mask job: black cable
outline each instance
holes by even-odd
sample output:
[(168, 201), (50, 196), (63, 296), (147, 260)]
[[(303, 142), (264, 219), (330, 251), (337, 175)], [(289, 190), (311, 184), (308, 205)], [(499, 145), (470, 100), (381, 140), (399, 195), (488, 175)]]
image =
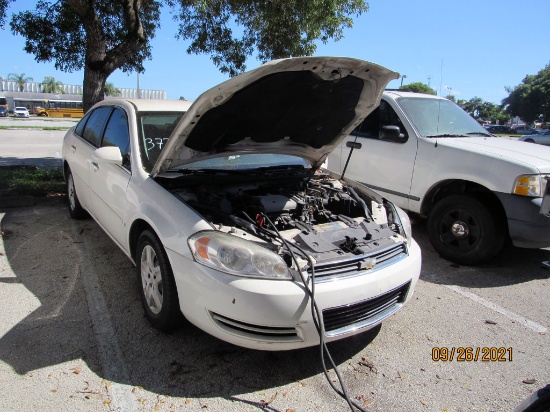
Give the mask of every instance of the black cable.
[[(276, 227), (266, 214), (262, 212), (260, 214), (269, 224), (273, 228), (276, 235), (286, 247), (290, 253), (302, 281), (309, 297), (311, 302), (311, 306), (312, 318), (320, 340), (321, 357), (321, 361), (323, 368), (323, 372), (326, 379), (335, 392), (347, 402), (352, 412), (355, 408), (363, 412), (368, 412), (350, 399), (347, 392), (343, 379), (329, 351), (324, 338), (325, 332), (321, 314), (315, 300), (315, 271), (312, 259), (305, 251), (296, 244), (288, 242), (280, 233)], [(308, 286), (308, 281), (304, 278), (296, 257), (291, 247), (297, 248), (307, 260), (311, 269), (311, 290)], [(335, 386), (327, 372), (325, 360), (325, 355), (336, 374), (341, 390)]]

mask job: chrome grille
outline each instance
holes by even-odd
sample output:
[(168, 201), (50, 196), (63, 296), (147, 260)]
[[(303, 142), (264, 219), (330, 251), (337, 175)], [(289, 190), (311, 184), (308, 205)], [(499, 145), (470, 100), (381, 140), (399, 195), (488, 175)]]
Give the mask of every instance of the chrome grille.
[(326, 334), (329, 336), (335, 336), (346, 332), (352, 329), (355, 329), (378, 323), (401, 308), (406, 298), (410, 285), (410, 280), (409, 282), (386, 293), (373, 298), (352, 304), (342, 306), (323, 310), (323, 318)]
[[(370, 254), (357, 256), (351, 259), (339, 260), (319, 263), (314, 266), (316, 280), (321, 281), (327, 278), (334, 277), (339, 277), (353, 275), (357, 275), (359, 270), (366, 270), (367, 262), (372, 259), (376, 259), (374, 265), (368, 269), (375, 270), (401, 259), (407, 256), (406, 243), (400, 243)], [(311, 277), (312, 269), (308, 266), (306, 270)]]
[(269, 342), (277, 341), (280, 342), (298, 342), (303, 340), (298, 334), (296, 328), (290, 327), (280, 327), (257, 325), (243, 322), (220, 315), (216, 313), (211, 313), (211, 316), (217, 325), (228, 332), (247, 338), (257, 340)]

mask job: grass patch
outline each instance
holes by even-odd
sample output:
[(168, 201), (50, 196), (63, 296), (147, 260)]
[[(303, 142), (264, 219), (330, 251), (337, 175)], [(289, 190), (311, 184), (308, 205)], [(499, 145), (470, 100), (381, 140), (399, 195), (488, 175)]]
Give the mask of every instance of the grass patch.
[(40, 197), (51, 196), (62, 196), (65, 192), (65, 185), (61, 168), (45, 169), (40, 169), (32, 167), (15, 167), (11, 168), (0, 168), (0, 196), (12, 196), (31, 195)]

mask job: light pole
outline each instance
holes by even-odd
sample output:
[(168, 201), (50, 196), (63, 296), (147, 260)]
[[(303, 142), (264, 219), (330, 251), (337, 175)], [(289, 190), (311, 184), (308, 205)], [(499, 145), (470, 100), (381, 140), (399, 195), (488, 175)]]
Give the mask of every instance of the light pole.
[(402, 75), (401, 77), (401, 81), (400, 88), (402, 88), (403, 84), (403, 79), (408, 77), (406, 76), (408, 75)]

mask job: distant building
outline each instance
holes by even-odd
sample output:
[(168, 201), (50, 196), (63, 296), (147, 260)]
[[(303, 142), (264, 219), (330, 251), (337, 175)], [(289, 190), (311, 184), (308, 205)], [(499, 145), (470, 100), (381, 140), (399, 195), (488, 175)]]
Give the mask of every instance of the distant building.
[[(83, 85), (61, 85), (64, 93), (42, 93), (42, 83), (32, 82), (25, 83), (23, 92), (19, 92), (19, 86), (16, 82), (4, 80), (6, 79), (0, 76), (0, 96), (6, 97), (10, 112), (17, 106), (23, 106), (28, 108), (31, 113), (36, 113), (36, 107), (43, 106), (43, 102), (54, 99), (59, 100), (67, 100), (82, 101)], [(121, 88), (117, 88), (122, 93), (117, 97), (130, 98), (155, 99), (166, 99), (166, 91), (160, 90), (150, 90)], [(112, 97), (106, 96), (106, 100)]]

